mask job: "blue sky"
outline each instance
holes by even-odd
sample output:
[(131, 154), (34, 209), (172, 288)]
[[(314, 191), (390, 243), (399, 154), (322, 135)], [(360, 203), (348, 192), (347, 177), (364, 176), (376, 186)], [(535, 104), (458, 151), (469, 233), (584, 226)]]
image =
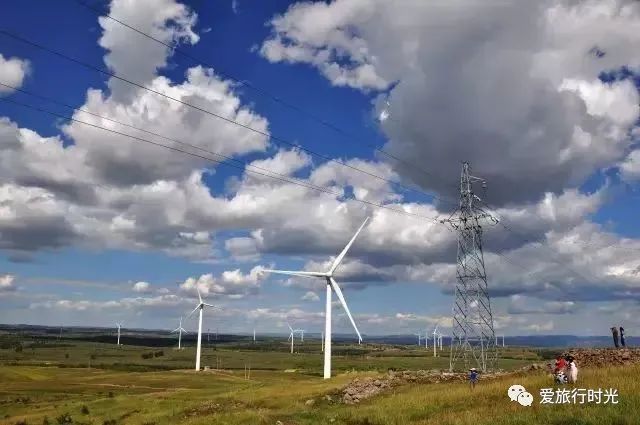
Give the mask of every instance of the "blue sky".
[[(485, 199), (517, 236), (498, 226), (486, 230), (486, 257), (489, 285), (498, 296), (492, 301), (498, 334), (549, 333), (601, 334), (621, 320), (636, 324), (640, 284), (634, 252), (640, 248), (640, 228), (634, 220), (640, 199), (636, 189), (640, 160), (634, 149), (638, 140), (638, 34), (632, 30), (640, 23), (640, 6), (620, 0), (605, 7), (589, 1), (572, 4), (560, 1), (522, 7), (475, 6), (478, 20), (448, 5), (402, 6), (393, 11), (381, 2), (340, 1), (331, 3), (256, 2), (183, 2), (168, 0), (126, 6), (118, 0), (90, 4), (168, 42), (180, 40), (180, 48), (214, 68), (186, 78), (197, 64), (113, 22), (104, 21), (74, 1), (48, 2), (10, 1), (0, 19), (0, 28), (161, 91), (178, 90), (175, 95), (272, 135), (421, 191), (399, 191), (395, 185), (278, 143), (131, 86), (115, 90), (107, 77), (0, 34), (0, 82), (13, 81), (23, 89), (197, 145), (364, 200), (431, 217), (450, 214), (447, 205), (433, 204), (426, 191), (454, 201), (461, 160), (467, 160), (489, 183)], [(0, 273), (6, 283), (0, 287), (0, 322), (110, 325), (116, 319), (141, 327), (169, 327), (191, 307), (196, 284), (226, 311), (207, 323), (236, 332), (281, 329), (287, 319), (313, 330), (321, 329), (324, 290), (305, 281), (288, 281), (260, 274), (260, 267), (312, 268), (338, 252), (366, 214), (374, 217), (344, 267), (345, 294), (363, 333), (401, 333), (449, 323), (455, 266), (455, 235), (441, 225), (339, 198), (324, 197), (299, 187), (253, 179), (241, 170), (180, 159), (151, 147), (96, 134), (85, 127), (0, 101), (4, 148), (0, 171), (3, 178)], [(70, 115), (68, 110), (7, 89), (0, 96)], [(415, 168), (380, 157), (372, 145), (420, 166)], [(265, 91), (306, 112), (295, 111), (233, 79)], [(91, 191), (90, 198), (70, 196), (64, 187)], [(531, 13), (550, 20), (537, 26), (526, 21)], [(337, 331), (350, 332), (349, 323), (339, 314)], [(524, 21), (521, 40), (513, 41), (513, 28)], [(342, 129), (349, 137), (328, 128), (309, 114)], [(589, 31), (604, 7), (609, 17)], [(387, 100), (390, 119), (377, 120)], [(622, 79), (602, 77), (625, 67)], [(520, 266), (507, 263), (493, 252), (504, 253)], [(547, 12), (555, 4), (559, 11), (554, 21)], [(87, 101), (89, 88), (102, 97)], [(588, 54), (595, 44), (605, 55)]]

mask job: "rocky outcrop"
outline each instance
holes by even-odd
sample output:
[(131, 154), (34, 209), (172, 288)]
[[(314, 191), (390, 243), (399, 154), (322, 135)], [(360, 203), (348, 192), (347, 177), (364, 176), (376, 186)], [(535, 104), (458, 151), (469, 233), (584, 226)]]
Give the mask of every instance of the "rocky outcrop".
[(626, 365), (636, 363), (640, 363), (640, 348), (622, 348), (618, 349), (612, 348), (586, 348), (582, 349), (574, 349), (568, 350), (562, 354), (573, 356), (578, 367), (591, 367), (614, 366)]
[[(390, 371), (386, 376), (378, 378), (356, 378), (343, 389), (341, 401), (346, 404), (355, 404), (379, 394), (399, 385), (410, 383), (430, 383), (453, 382), (463, 382), (468, 379), (466, 373), (455, 373), (443, 372), (436, 370), (420, 370), (416, 371), (399, 371), (401, 372)], [(480, 375), (482, 380), (490, 380), (506, 374), (505, 372), (494, 372)]]

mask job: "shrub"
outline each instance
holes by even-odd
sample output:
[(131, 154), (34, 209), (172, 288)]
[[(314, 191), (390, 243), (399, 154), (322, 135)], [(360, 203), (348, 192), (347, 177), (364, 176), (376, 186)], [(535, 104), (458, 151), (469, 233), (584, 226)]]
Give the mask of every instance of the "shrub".
[(114, 393), (111, 391), (108, 392), (108, 397), (111, 398), (113, 398), (114, 397)]
[(62, 425), (73, 424), (73, 420), (70, 414), (68, 413), (63, 413), (56, 418), (56, 422), (60, 425)]
[(159, 357), (164, 356), (164, 351), (160, 350), (161, 351), (158, 351), (154, 353), (154, 357)]
[(23, 350), (23, 346), (21, 345), (17, 345), (15, 348), (15, 352), (17, 353), (21, 353)]
[(68, 359), (69, 358), (69, 354), (67, 353), (65, 353), (65, 359)]
[(46, 416), (43, 418), (42, 425), (51, 425), (51, 424), (47, 416)]
[(25, 420), (20, 420), (16, 422), (15, 421), (15, 425), (28, 425), (27, 421)]
[(103, 420), (103, 425), (117, 425), (117, 421), (114, 419)]
[(84, 404), (81, 408), (81, 413), (87, 415), (89, 414), (89, 410), (87, 406), (85, 405)]

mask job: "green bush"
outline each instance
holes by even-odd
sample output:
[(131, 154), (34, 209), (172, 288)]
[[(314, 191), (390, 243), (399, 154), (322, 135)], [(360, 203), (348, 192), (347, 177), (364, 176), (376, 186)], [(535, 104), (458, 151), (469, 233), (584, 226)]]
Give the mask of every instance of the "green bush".
[(62, 425), (73, 424), (73, 420), (70, 414), (68, 413), (63, 413), (56, 418), (56, 422), (60, 425)]
[(89, 414), (89, 410), (87, 406), (85, 405), (84, 404), (81, 408), (81, 413), (87, 415)]

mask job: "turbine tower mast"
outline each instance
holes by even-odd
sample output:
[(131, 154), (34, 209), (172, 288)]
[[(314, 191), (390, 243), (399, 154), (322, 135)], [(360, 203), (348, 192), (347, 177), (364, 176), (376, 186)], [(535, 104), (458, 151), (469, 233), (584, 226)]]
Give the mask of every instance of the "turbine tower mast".
[(479, 206), (481, 200), (473, 191), (474, 183), (481, 183), (486, 190), (486, 180), (470, 175), (470, 166), (468, 162), (463, 162), (460, 183), (460, 206), (450, 217), (442, 222), (450, 225), (458, 233), (457, 256), (457, 278), (454, 295), (453, 314), (453, 332), (451, 338), (450, 371), (460, 367), (461, 362), (466, 370), (470, 365), (484, 371), (495, 369), (497, 361), (497, 351), (495, 335), (482, 248), (482, 222), (488, 221), (494, 224), (499, 221)]

